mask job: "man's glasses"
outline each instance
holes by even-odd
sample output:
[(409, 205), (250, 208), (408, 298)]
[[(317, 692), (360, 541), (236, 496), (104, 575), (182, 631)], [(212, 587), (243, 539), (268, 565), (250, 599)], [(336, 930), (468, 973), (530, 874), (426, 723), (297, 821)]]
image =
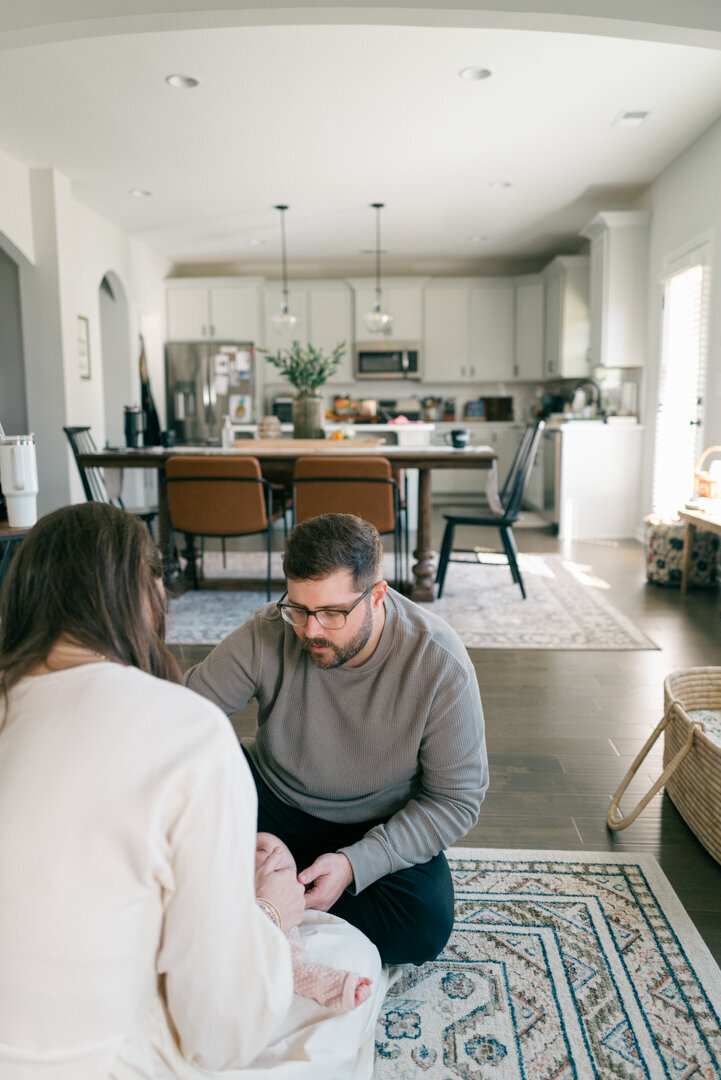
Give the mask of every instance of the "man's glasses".
[(285, 621), (296, 627), (305, 625), (309, 616), (313, 615), (322, 628), (339, 630), (344, 627), (347, 617), (353, 610), (380, 582), (376, 582), (370, 586), (347, 608), (343, 610), (324, 608), (313, 610), (283, 602), (287, 595), (286, 591), (276, 605)]

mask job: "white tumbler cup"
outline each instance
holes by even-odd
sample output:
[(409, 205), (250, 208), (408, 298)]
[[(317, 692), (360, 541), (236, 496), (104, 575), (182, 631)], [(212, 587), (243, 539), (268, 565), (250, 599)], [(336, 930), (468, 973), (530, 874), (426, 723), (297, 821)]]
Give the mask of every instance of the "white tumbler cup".
[(33, 526), (37, 520), (37, 506), (38, 480), (34, 434), (23, 436), (5, 436), (0, 439), (0, 483), (7, 505), (9, 526), (21, 528)]

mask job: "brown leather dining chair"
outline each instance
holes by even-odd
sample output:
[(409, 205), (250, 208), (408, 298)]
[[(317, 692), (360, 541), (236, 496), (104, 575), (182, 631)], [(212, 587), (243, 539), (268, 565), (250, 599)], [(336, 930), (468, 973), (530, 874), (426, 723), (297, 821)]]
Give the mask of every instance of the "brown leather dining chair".
[(185, 553), (195, 588), (199, 588), (195, 537), (214, 537), (222, 539), (260, 533), (266, 533), (267, 563), (267, 599), (271, 599), (271, 556), (273, 523), (282, 518), (285, 525), (285, 507), (283, 503), (273, 508), (273, 493), (270, 483), (262, 476), (258, 458), (250, 457), (176, 455), (168, 459), (166, 467), (169, 519), (169, 556), (172, 549), (172, 534), (174, 530), (186, 533), (187, 547)]
[(372, 456), (319, 455), (298, 458), (295, 465), (293, 487), (293, 519), (296, 523), (327, 513), (340, 513), (353, 514), (373, 524), (381, 534), (394, 534), (395, 588), (401, 587), (401, 518), (399, 492), (388, 458)]

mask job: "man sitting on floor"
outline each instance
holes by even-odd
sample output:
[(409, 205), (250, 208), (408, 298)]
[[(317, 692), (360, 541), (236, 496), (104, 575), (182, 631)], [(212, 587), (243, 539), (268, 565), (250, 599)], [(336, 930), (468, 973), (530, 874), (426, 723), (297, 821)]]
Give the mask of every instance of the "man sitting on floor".
[(288, 539), (282, 562), (288, 590), (277, 604), (267, 604), (186, 674), (187, 686), (218, 704), (229, 716), (257, 698), (259, 728), (246, 750), (259, 795), (258, 829), (276, 834), (288, 845), (301, 871), (298, 878), (306, 887), (306, 907), (330, 911), (358, 927), (376, 944), (385, 964), (422, 963), (436, 957), (448, 940), (453, 922), (453, 886), (444, 851), (475, 824), (488, 782), (483, 716), (476, 676), (466, 650), (455, 632), (430, 610), (389, 589), (382, 577), (383, 548), (375, 527), (352, 515), (326, 514), (295, 526)]

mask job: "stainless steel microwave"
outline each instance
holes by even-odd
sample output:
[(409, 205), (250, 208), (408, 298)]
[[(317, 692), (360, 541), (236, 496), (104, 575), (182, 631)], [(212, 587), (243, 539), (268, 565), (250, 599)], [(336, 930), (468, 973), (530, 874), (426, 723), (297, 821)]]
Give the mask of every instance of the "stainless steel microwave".
[(387, 342), (389, 343), (360, 343), (355, 345), (354, 364), (354, 371), (356, 379), (420, 379), (421, 348), (418, 343)]

